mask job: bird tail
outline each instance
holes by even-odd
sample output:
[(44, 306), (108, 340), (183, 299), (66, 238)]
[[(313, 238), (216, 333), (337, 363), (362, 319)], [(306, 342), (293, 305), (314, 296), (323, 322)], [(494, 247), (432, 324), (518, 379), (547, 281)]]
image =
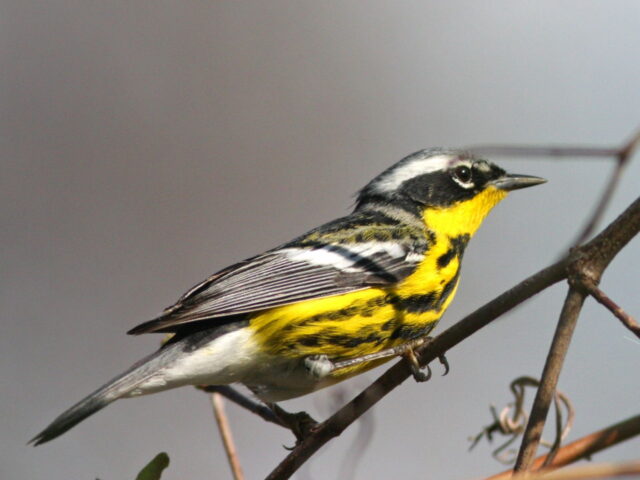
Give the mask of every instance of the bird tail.
[(85, 419), (118, 399), (127, 395), (173, 360), (179, 345), (175, 344), (169, 344), (152, 354), (144, 358), (135, 364), (128, 370), (114, 378), (60, 415), (47, 427), (27, 443), (36, 446), (49, 441), (61, 435)]

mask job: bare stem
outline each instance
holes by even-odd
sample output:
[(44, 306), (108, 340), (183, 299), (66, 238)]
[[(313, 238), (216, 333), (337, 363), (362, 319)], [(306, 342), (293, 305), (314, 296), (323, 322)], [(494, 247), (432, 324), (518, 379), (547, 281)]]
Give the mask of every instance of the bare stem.
[(610, 479), (616, 477), (631, 477), (636, 478), (640, 471), (640, 462), (636, 461), (635, 462), (617, 463), (605, 463), (582, 466), (556, 472), (535, 474), (522, 474), (511, 477), (514, 480), (578, 480), (601, 479)]
[[(540, 472), (552, 470), (572, 463), (582, 459), (589, 458), (596, 453), (640, 434), (640, 414), (623, 421), (587, 435), (561, 448), (557, 453), (553, 460), (545, 467), (541, 468), (545, 463), (549, 455), (543, 455), (535, 459), (532, 464), (532, 469), (536, 470), (541, 467)], [(487, 478), (486, 480), (507, 480), (512, 478), (513, 471), (510, 469)]]
[(576, 239), (572, 244), (574, 245), (578, 245), (584, 242), (593, 232), (600, 221), (616, 189), (622, 175), (623, 169), (626, 163), (626, 157), (620, 156), (615, 168), (609, 179), (608, 183), (587, 223)]
[(539, 444), (551, 401), (554, 397), (560, 373), (577, 321), (585, 296), (583, 292), (571, 287), (566, 298), (548, 356), (544, 367), (540, 385), (536, 395), (514, 470), (516, 472), (529, 470), (530, 466)]
[(593, 232), (600, 221), (613, 195), (622, 176), (624, 168), (628, 163), (637, 146), (640, 141), (640, 131), (638, 131), (627, 143), (616, 152), (615, 156), (617, 160), (616, 166), (603, 193), (600, 198), (589, 220), (582, 231), (575, 240), (574, 245), (578, 245), (584, 242)]
[(233, 388), (225, 385), (219, 386), (199, 386), (196, 388), (208, 393), (218, 393), (231, 401), (253, 413), (259, 416), (266, 421), (287, 428), (271, 409), (265, 405), (254, 401), (239, 392)]
[(214, 413), (221, 437), (232, 473), (234, 480), (244, 480), (244, 475), (239, 460), (229, 424), (225, 411), (223, 397), (218, 393), (213, 393), (211, 397)]
[(534, 156), (543, 157), (585, 157), (604, 158), (617, 156), (620, 150), (616, 148), (586, 147), (572, 146), (521, 146), (499, 145), (484, 145), (467, 148), (472, 152), (479, 155), (494, 156), (523, 156), (530, 157)]
[(640, 338), (640, 325), (627, 313), (619, 306), (599, 288), (594, 285), (585, 285), (586, 288), (591, 296), (592, 296), (600, 303), (613, 313), (623, 324), (627, 328), (639, 338)]

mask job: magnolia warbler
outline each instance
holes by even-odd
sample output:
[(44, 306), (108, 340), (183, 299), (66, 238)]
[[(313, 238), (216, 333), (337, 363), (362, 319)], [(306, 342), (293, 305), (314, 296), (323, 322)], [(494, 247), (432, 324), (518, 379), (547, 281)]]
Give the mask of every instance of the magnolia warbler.
[(301, 396), (343, 380), (385, 362), (386, 358), (358, 362), (350, 360), (374, 355), (426, 336), (433, 329), (454, 296), (459, 280), (461, 261), (465, 247), (491, 209), (512, 190), (540, 184), (546, 180), (535, 176), (507, 174), (502, 168), (460, 150), (430, 149), (413, 153), (381, 173), (359, 192), (353, 213), (323, 225), (287, 243), (221, 270), (189, 290), (157, 318), (131, 329), (130, 334), (161, 332), (173, 334), (162, 347), (70, 408), (31, 441), (36, 445), (53, 439), (113, 401), (187, 385), (207, 385), (244, 384), (266, 403)]

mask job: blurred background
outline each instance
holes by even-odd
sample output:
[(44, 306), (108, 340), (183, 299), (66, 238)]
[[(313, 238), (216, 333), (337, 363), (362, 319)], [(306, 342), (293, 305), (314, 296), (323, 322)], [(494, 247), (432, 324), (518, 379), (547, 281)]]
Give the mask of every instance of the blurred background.
[[(163, 478), (231, 478), (206, 394), (188, 388), (114, 404), (52, 443), (35, 449), (24, 444), (63, 410), (158, 346), (159, 336), (126, 337), (127, 329), (156, 315), (192, 285), (222, 267), (276, 245), (323, 222), (349, 212), (355, 192), (388, 165), (423, 146), (461, 147), (486, 143), (618, 146), (640, 125), (640, 3), (631, 1), (491, 2), (376, 1), (112, 2), (62, 0), (53, 2), (5, 1), (0, 4), (0, 316), (0, 477), (4, 479), (131, 479), (157, 452), (168, 451), (172, 463)], [(539, 377), (566, 289), (561, 284), (543, 293), (447, 353), (453, 371), (443, 379), (438, 364), (429, 384), (407, 381), (297, 473), (298, 479), (475, 478), (502, 470), (485, 442), (469, 453), (469, 438), (491, 422), (488, 406), (509, 402), (508, 383), (521, 374)], [(439, 326), (440, 331), (566, 251), (596, 202), (613, 164), (604, 159), (497, 159), (508, 170), (547, 177), (547, 185), (513, 194), (493, 212), (467, 250), (458, 296)], [(572, 439), (638, 413), (640, 344), (603, 308), (588, 299), (559, 383), (578, 409)], [(228, 413), (247, 478), (262, 478), (287, 454), (282, 445), (293, 445), (293, 435), (229, 404)], [(604, 276), (602, 287), (632, 315), (640, 312), (637, 272), (640, 250), (637, 238), (616, 259)], [(378, 376), (378, 370), (342, 386), (283, 404), (288, 410), (306, 409), (321, 420)], [(605, 216), (609, 222), (638, 195), (640, 159), (635, 156)], [(595, 457), (599, 461), (637, 458), (640, 440), (636, 439)], [(369, 443), (357, 465), (353, 451), (358, 433)]]

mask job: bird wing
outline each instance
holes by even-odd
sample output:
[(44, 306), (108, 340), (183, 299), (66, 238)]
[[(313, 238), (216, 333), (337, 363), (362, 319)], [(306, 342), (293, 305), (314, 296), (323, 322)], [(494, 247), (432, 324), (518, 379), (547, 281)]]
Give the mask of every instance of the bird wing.
[(217, 273), (195, 286), (181, 297), (176, 304), (166, 309), (160, 317), (137, 326), (127, 333), (134, 334), (157, 332), (171, 332), (181, 325), (216, 319), (223, 322), (222, 318), (276, 307), (312, 299), (347, 293), (375, 286), (386, 286), (394, 284), (412, 273), (424, 255), (411, 245), (396, 241), (390, 242), (366, 242), (351, 244), (325, 244), (310, 246), (287, 246), (267, 252), (234, 265)]

